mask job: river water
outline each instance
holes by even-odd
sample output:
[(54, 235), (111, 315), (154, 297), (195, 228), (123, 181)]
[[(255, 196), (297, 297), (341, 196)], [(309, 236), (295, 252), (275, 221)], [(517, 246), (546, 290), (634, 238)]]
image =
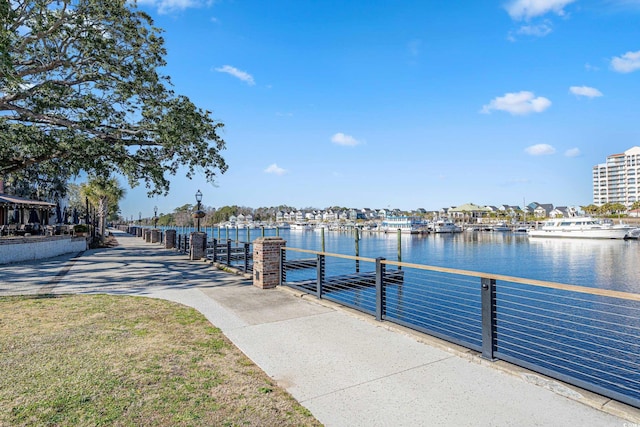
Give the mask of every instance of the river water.
[[(406, 262), (496, 274), (635, 293), (640, 293), (640, 241), (628, 240), (562, 239), (531, 238), (524, 234), (505, 232), (465, 232), (453, 234), (400, 235), (401, 261)], [(390, 260), (398, 260), (398, 236), (394, 233), (364, 232), (360, 234), (358, 255), (371, 258), (384, 257)], [(286, 240), (289, 247), (318, 250), (322, 248), (322, 233), (314, 231), (278, 230), (279, 236)], [(325, 231), (324, 236), (325, 252), (355, 255), (355, 240), (353, 231)], [(252, 229), (249, 236), (252, 241), (261, 235), (261, 229)], [(247, 230), (238, 230), (238, 240), (247, 241)], [(219, 234), (217, 229), (208, 229), (209, 235), (217, 238)], [(229, 237), (236, 240), (236, 229), (229, 230)], [(275, 230), (267, 229), (264, 235), (271, 236), (277, 234)], [(227, 229), (222, 228), (220, 235), (224, 240)]]

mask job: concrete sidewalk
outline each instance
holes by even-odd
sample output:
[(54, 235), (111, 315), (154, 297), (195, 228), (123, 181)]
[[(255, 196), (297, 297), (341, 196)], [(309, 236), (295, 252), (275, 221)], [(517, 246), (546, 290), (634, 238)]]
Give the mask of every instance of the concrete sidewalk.
[(117, 248), (87, 251), (79, 256), (71, 255), (30, 263), (0, 266), (0, 295), (54, 293), (102, 293), (136, 295), (172, 300), (195, 308), (201, 312), (262, 369), (313, 413), (318, 420), (328, 426), (504, 426), (518, 425), (561, 426), (574, 425), (631, 427), (640, 425), (640, 411), (591, 393), (556, 382), (501, 362), (493, 363), (482, 360), (470, 351), (404, 330), (385, 322), (378, 322), (365, 315), (283, 289), (261, 290), (252, 286), (250, 281), (239, 276), (217, 270), (203, 262), (188, 261), (186, 256), (116, 230)]

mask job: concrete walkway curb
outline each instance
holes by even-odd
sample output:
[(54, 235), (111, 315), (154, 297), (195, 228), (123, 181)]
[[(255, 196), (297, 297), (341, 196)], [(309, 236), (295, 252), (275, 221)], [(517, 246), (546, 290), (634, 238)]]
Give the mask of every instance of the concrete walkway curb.
[(188, 261), (186, 256), (121, 232), (113, 231), (120, 245), (116, 248), (86, 251), (81, 257), (64, 256), (38, 262), (7, 265), (0, 272), (0, 295), (51, 293), (103, 293), (144, 296), (175, 301), (199, 310), (254, 362), (327, 426), (496, 426), (529, 425), (552, 426), (576, 425), (629, 427), (640, 426), (640, 411), (591, 393), (571, 387), (501, 362), (493, 363), (482, 360), (471, 351), (384, 322), (380, 322), (325, 301), (319, 301), (289, 290), (261, 290), (252, 286), (249, 279), (219, 270), (202, 261)]

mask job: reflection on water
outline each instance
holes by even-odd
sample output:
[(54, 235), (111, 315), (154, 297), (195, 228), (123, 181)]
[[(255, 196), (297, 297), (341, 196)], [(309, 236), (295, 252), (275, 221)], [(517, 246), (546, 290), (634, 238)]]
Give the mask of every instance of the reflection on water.
[[(636, 293), (640, 293), (640, 241), (580, 239), (559, 239), (530, 238), (524, 234), (505, 232), (465, 232), (456, 234), (401, 235), (401, 255), (404, 262), (453, 268), (541, 280)], [(398, 260), (398, 236), (394, 233), (362, 232), (359, 241), (359, 256), (372, 258), (381, 257), (391, 260)], [(287, 241), (287, 246), (321, 251), (322, 245), (321, 232), (279, 230), (279, 235)], [(355, 255), (355, 240), (353, 232), (329, 231), (325, 233), (325, 252)], [(261, 229), (250, 230), (250, 240), (260, 237)], [(218, 237), (218, 230), (207, 229), (211, 237)], [(239, 232), (240, 240), (246, 240), (247, 236), (246, 230)], [(265, 236), (275, 236), (275, 230), (265, 230)], [(235, 230), (229, 230), (229, 237), (235, 240)], [(224, 228), (221, 232), (221, 239), (226, 239)]]
[(636, 293), (640, 292), (640, 269), (638, 269), (640, 258), (640, 248), (636, 241), (572, 239), (536, 239), (530, 239), (529, 246), (529, 251), (533, 257), (547, 261), (536, 263), (540, 265), (549, 265), (561, 279), (566, 277), (565, 282), (596, 287)]
[[(401, 261), (414, 263), (461, 269), (592, 287), (640, 293), (640, 242), (636, 241), (581, 239), (559, 239), (530, 238), (523, 234), (490, 232), (466, 232), (457, 234), (401, 235)], [(359, 239), (360, 256), (375, 258), (381, 256), (394, 261), (398, 256), (397, 234), (365, 233)], [(353, 234), (345, 232), (326, 232), (325, 237), (325, 251), (353, 255), (355, 251), (355, 241)], [(280, 232), (288, 246), (317, 250), (321, 248), (320, 232)]]

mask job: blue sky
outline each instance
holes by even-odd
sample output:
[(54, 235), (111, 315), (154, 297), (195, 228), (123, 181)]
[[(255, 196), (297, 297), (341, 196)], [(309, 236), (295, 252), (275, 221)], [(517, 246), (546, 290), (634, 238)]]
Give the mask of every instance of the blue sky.
[(152, 216), (154, 204), (163, 213), (195, 200), (193, 195), (200, 188), (205, 206), (239, 205), (255, 207), (285, 204), (300, 208), (334, 206), (413, 209), (422, 207), (431, 210), (468, 203), (520, 205), (534, 201), (559, 205), (584, 205), (592, 203), (591, 168), (610, 155), (640, 144), (640, 0), (518, 0), (505, 2), (482, 0), (455, 2), (379, 0), (368, 1), (254, 0), (138, 0), (139, 7), (148, 12), (165, 32), (168, 64), (164, 72), (171, 77), (177, 93), (184, 94), (224, 124), (225, 157), (230, 169), (212, 186), (201, 175), (192, 180), (173, 176), (169, 196), (147, 199), (143, 188), (130, 189), (121, 206), (123, 216)]

